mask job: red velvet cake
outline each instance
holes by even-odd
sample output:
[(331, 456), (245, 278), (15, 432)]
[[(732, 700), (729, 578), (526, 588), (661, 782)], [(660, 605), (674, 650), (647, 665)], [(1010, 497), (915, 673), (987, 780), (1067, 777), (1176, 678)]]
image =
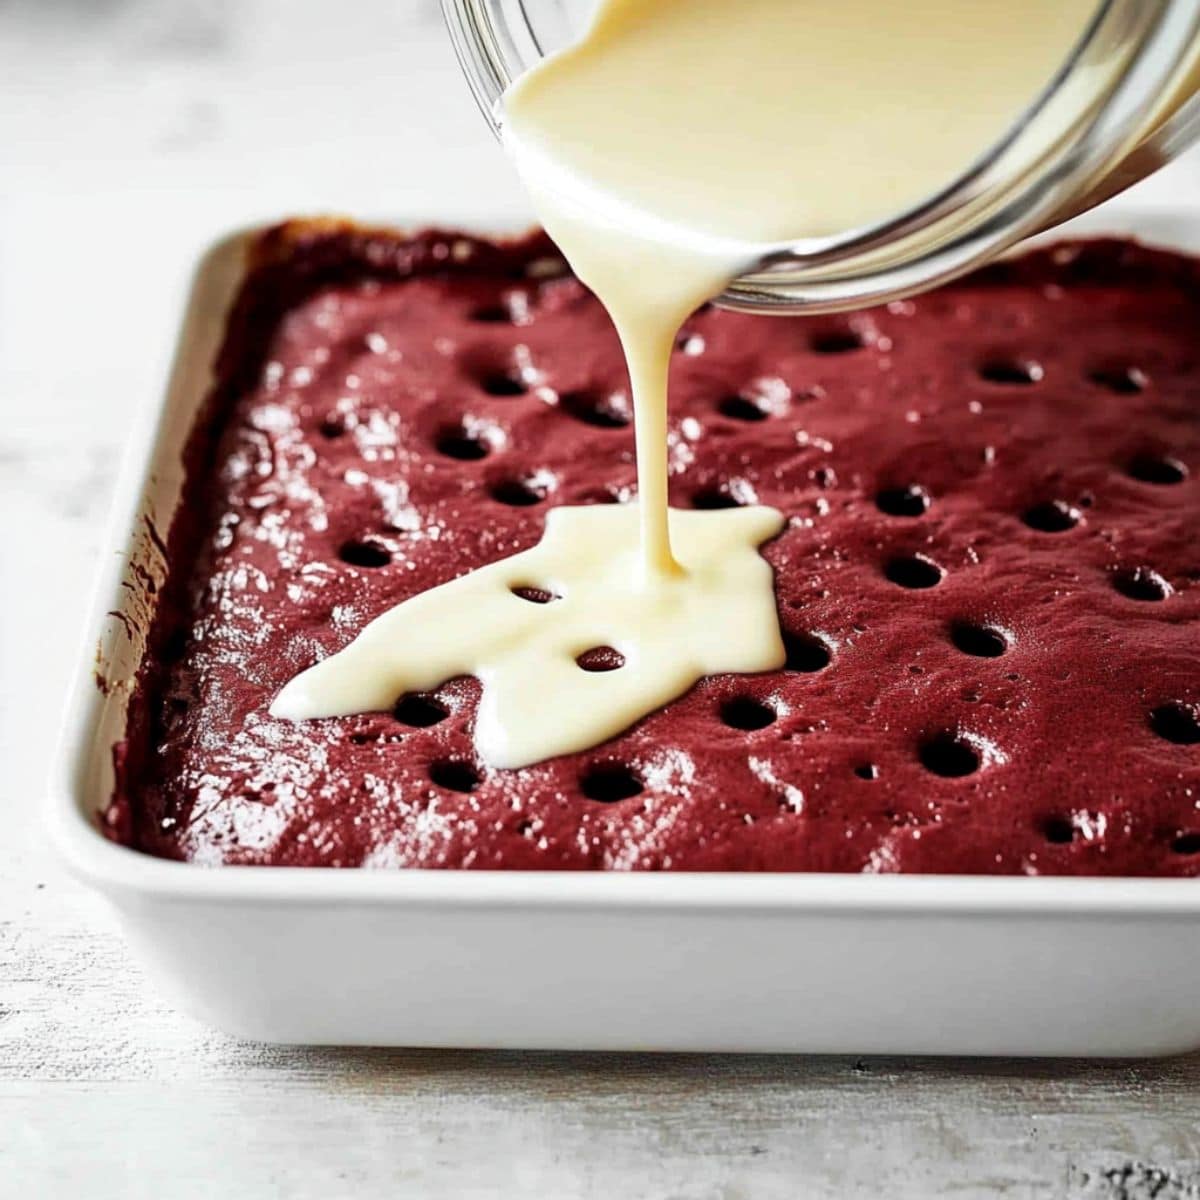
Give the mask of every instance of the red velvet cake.
[(268, 716), (270, 700), (295, 673), (348, 643), (368, 621), (406, 597), (537, 542), (550, 505), (622, 502), (635, 487), (633, 443), (624, 361), (606, 314), (538, 236), (504, 245), (436, 231), (409, 238), (330, 223), (294, 224), (264, 236), (231, 320), (213, 394), (189, 444), (185, 498), (169, 539), (169, 576), (133, 701), (107, 825), (113, 838), (153, 854), (197, 862), (353, 866), (1200, 875), (1200, 269), (1191, 259), (1118, 241), (1062, 244), (986, 270), (941, 291), (845, 318), (769, 319), (704, 308), (681, 333), (672, 376), (670, 461), (676, 506), (774, 505), (790, 517), (784, 533), (766, 547), (789, 651), (786, 669), (763, 675), (710, 678), (606, 745), (516, 771), (489, 771), (474, 758), (471, 732), (479, 686), (465, 678), (372, 715), (294, 723)]

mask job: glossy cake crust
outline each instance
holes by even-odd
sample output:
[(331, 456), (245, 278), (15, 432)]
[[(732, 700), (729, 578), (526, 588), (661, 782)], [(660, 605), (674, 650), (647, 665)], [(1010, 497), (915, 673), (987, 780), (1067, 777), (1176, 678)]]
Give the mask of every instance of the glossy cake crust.
[(328, 221), (283, 225), (261, 237), (217, 367), (217, 382), (188, 445), (185, 496), (168, 541), (169, 576), (135, 694), (107, 826), (112, 837), (150, 853), (200, 862), (401, 867), (677, 869), (1184, 875), (1200, 874), (1200, 351), (1200, 277), (1194, 260), (1117, 241), (1061, 244), (991, 268), (938, 292), (846, 318), (764, 319), (704, 308), (686, 324), (672, 369), (672, 503), (705, 506), (761, 501), (788, 513), (787, 530), (767, 547), (789, 650), (788, 668), (766, 675), (712, 678), (608, 744), (515, 772), (487, 771), (472, 754), (475, 681), (454, 680), (429, 697), (399, 697), (395, 712), (293, 724), (267, 715), (269, 700), (297, 671), (346, 644), (369, 620), (407, 596), (537, 542), (548, 506), (627, 500), (635, 482), (627, 382), (617, 340), (600, 305), (564, 268), (543, 236), (501, 244), (437, 230), (409, 238)]

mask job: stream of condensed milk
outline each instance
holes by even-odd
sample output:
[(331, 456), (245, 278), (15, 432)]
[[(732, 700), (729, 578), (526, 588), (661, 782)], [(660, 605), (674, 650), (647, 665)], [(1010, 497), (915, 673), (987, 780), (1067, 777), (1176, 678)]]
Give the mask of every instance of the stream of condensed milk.
[[(770, 570), (757, 548), (783, 528), (783, 514), (760, 505), (712, 512), (668, 509), (667, 376), (675, 336), (687, 316), (778, 243), (855, 228), (902, 211), (947, 185), (998, 140), (1051, 79), (1087, 26), (1093, 0), (606, 0), (582, 41), (529, 70), (504, 96), (504, 138), (543, 223), (581, 279), (605, 305), (620, 336), (632, 384), (639, 493), (636, 504), (553, 508), (539, 545), (408, 599), (369, 624), (349, 646), (298, 675), (274, 699), (272, 715), (299, 720), (387, 709), (405, 692), (429, 690), (458, 675), (475, 675), (483, 685), (475, 732), (477, 753), (491, 767), (514, 768), (597, 745), (683, 693), (706, 674), (775, 670), (785, 661)], [(589, 671), (576, 660), (595, 647), (611, 647), (625, 660), (616, 670)], [(522, 597), (530, 588), (554, 598), (541, 604)]]

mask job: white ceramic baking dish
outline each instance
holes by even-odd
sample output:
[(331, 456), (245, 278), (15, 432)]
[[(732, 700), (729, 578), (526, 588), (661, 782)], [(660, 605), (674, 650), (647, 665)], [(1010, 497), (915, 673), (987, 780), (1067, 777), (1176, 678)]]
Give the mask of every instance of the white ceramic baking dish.
[[(112, 788), (111, 747), (123, 732), (129, 686), (153, 604), (138, 570), (162, 577), (163, 565), (146, 519), (165, 530), (179, 496), (180, 448), (205, 389), (229, 301), (239, 281), (246, 235), (234, 235), (207, 252), (195, 276), (164, 404), (134, 430), (91, 630), (67, 716), (66, 746), (52, 784), (50, 823), (70, 867), (112, 903), (146, 968), (180, 1007), (229, 1032), (272, 1042), (484, 1047), (1130, 1056), (1171, 1053), (1200, 1046), (1200, 880), (697, 874), (611, 874), (394, 871), (239, 867), (209, 869), (155, 859), (105, 841), (95, 821)], [(1155, 242), (1200, 247), (1200, 221), (1161, 215), (1119, 224)], [(1101, 213), (1082, 228), (1114, 228)]]

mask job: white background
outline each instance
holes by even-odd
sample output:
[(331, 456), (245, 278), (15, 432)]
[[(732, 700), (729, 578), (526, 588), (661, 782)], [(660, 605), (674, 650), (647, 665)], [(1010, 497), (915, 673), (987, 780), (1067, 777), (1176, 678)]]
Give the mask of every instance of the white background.
[[(82, 644), (80, 623), (130, 413), (154, 402), (188, 270), (202, 245), (232, 227), (296, 212), (475, 220), (521, 215), (524, 201), (459, 77), (433, 0), (0, 0), (0, 745), (0, 1196), (174, 1197), (529, 1196), (763, 1198), (811, 1196), (1200, 1196), (1200, 1056), (1153, 1064), (1028, 1064), (888, 1060), (547, 1055), (270, 1049), (227, 1040), (169, 1012), (146, 987), (93, 900), (62, 875), (46, 849), (38, 815), (66, 680)], [(1200, 160), (1191, 155), (1137, 191), (1141, 204), (1192, 207), (1200, 196)]]

